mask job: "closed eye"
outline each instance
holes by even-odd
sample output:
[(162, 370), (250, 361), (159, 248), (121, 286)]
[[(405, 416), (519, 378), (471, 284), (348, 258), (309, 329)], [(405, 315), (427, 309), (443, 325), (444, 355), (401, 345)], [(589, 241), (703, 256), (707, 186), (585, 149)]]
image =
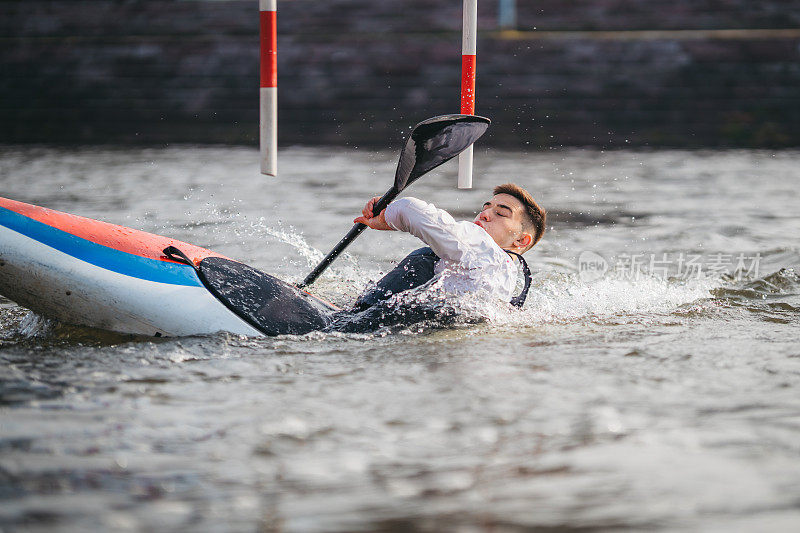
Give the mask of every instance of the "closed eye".
[(497, 206), (498, 210), (498, 214), (500, 214), (500, 210), (503, 210), (503, 215), (501, 216), (510, 216), (513, 212), (513, 211), (509, 206), (502, 204), (498, 204)]

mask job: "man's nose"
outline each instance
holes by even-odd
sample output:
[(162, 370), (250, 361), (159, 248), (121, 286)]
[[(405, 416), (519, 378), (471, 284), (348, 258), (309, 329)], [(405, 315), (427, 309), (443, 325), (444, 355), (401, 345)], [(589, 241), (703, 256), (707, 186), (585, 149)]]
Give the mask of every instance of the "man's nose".
[(485, 221), (489, 221), (489, 210), (487, 209), (481, 212), (479, 216), (480, 219)]

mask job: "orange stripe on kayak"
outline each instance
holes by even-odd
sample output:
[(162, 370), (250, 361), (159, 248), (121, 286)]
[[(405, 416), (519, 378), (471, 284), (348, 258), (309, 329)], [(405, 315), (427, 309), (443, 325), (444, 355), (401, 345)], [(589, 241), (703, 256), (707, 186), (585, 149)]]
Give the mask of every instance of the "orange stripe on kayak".
[(174, 246), (180, 249), (197, 264), (203, 258), (213, 256), (227, 258), (212, 251), (177, 240), (114, 224), (69, 214), (0, 197), (0, 206), (24, 216), (100, 245), (138, 256), (170, 262), (174, 262), (163, 255), (163, 249), (169, 246)]

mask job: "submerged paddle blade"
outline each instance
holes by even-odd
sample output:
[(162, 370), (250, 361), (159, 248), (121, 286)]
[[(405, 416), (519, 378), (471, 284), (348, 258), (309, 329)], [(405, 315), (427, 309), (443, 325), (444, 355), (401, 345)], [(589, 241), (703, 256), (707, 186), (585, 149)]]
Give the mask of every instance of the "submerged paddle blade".
[(399, 192), (405, 188), (421, 176), (451, 159), (467, 148), (483, 135), (491, 122), (488, 118), (471, 115), (454, 114), (434, 117), (421, 122), (415, 126), (402, 151), (396, 172), (394, 188)]

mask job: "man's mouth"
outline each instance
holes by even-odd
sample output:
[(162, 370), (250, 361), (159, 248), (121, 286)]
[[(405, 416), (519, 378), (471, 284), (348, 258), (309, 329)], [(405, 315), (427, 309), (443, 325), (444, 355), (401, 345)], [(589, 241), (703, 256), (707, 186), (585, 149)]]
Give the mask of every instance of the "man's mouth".
[(484, 229), (485, 229), (484, 225), (479, 221), (474, 221), (474, 223)]

